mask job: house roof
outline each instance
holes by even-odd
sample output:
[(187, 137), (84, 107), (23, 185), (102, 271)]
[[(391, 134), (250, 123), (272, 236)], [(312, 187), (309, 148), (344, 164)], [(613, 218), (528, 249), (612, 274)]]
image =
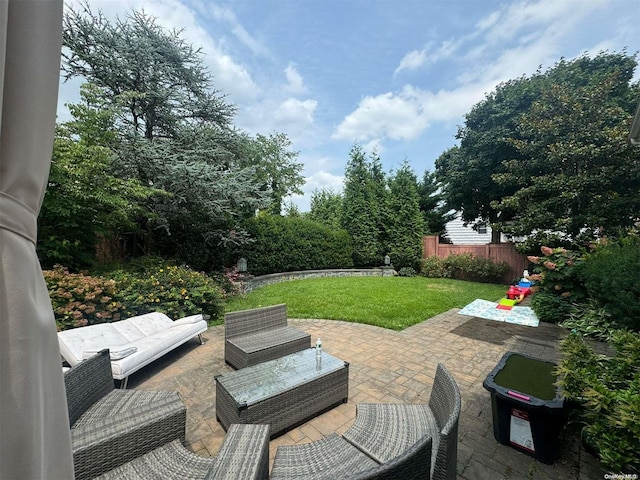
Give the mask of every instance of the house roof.
[(629, 136), (629, 142), (633, 145), (640, 146), (640, 103), (639, 103), (634, 116), (631, 126)]

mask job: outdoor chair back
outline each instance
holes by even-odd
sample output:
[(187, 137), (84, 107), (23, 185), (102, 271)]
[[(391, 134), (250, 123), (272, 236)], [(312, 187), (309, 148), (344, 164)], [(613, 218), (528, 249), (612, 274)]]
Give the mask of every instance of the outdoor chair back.
[(435, 460), (432, 464), (432, 479), (437, 480), (456, 480), (457, 454), (458, 428), (461, 405), (461, 396), (459, 388), (454, 378), (444, 365), (439, 362), (437, 369), (429, 402), (429, 406), (434, 416), (440, 432), (433, 445), (436, 451)]

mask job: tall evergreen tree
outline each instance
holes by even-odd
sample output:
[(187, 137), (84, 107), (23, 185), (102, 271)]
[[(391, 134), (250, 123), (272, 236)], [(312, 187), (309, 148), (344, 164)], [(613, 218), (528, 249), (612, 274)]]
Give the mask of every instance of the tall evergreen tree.
[(343, 199), (341, 194), (337, 193), (330, 189), (321, 189), (312, 191), (310, 203), (310, 211), (307, 216), (307, 218), (321, 224), (334, 229), (342, 228), (341, 223), (341, 215), (343, 203)]
[(345, 181), (341, 222), (342, 227), (350, 234), (353, 240), (354, 254), (354, 265), (362, 267), (380, 265), (383, 255), (379, 237), (379, 228), (377, 219), (371, 215), (372, 207), (376, 201), (372, 189), (372, 178), (371, 167), (361, 146), (355, 144), (350, 151), (350, 157), (345, 170)]
[(154, 198), (147, 205), (152, 214), (144, 224), (145, 239), (134, 243), (144, 245), (144, 252), (176, 257), (196, 268), (213, 269), (222, 265), (227, 247), (247, 242), (239, 221), (266, 206), (267, 194), (258, 181), (258, 169), (247, 160), (253, 140), (235, 129), (232, 123), (235, 108), (214, 90), (211, 76), (203, 64), (201, 52), (184, 41), (180, 31), (165, 31), (151, 16), (135, 11), (123, 18), (111, 22), (100, 13), (94, 14), (85, 2), (79, 11), (68, 9), (65, 15), (63, 38), (65, 48), (63, 69), (67, 76), (82, 76), (103, 90), (105, 104), (114, 112), (116, 137), (112, 147), (116, 153), (113, 173), (123, 179), (135, 179), (143, 185), (163, 190), (168, 195)]
[(422, 213), (425, 223), (425, 234), (430, 235), (437, 235), (446, 240), (446, 224), (454, 218), (454, 214), (446, 204), (440, 183), (437, 180), (436, 174), (427, 170), (424, 174), (421, 182), (418, 183), (418, 192), (420, 209)]
[(387, 249), (395, 268), (409, 267), (418, 269), (422, 251), (422, 238), (425, 231), (425, 222), (420, 209), (417, 178), (405, 159), (400, 169), (393, 173), (389, 180), (388, 211), (386, 225), (387, 237)]
[(80, 76), (108, 91), (108, 99), (119, 107), (119, 126), (133, 135), (140, 135), (149, 140), (156, 137), (175, 137), (180, 126), (204, 122), (228, 129), (236, 108), (227, 103), (222, 95), (213, 90), (211, 76), (204, 65), (200, 49), (195, 49), (181, 37), (181, 30), (168, 31), (159, 26), (154, 18), (147, 15), (143, 12), (133, 11), (123, 19), (118, 18), (112, 23), (100, 13), (94, 13), (85, 1), (78, 12), (70, 7), (65, 12), (63, 34), (64, 43), (62, 68), (67, 78)]

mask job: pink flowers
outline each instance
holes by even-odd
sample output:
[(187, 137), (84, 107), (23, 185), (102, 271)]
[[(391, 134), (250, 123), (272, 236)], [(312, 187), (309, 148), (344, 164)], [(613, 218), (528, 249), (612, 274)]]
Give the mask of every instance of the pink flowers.
[(543, 265), (550, 270), (555, 270), (557, 265), (556, 264), (556, 263), (549, 261), (545, 261), (544, 260)]
[(555, 252), (551, 248), (546, 246), (542, 246), (541, 249), (543, 255), (548, 256), (552, 255)]
[(536, 256), (527, 256), (527, 259), (531, 262), (535, 264), (539, 264), (540, 262), (540, 257)]

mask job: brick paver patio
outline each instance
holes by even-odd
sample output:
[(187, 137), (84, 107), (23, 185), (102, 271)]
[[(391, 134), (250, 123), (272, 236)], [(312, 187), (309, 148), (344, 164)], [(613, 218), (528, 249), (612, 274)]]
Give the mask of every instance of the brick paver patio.
[[(458, 309), (453, 309), (400, 332), (360, 324), (326, 320), (289, 320), (291, 324), (311, 334), (312, 341), (321, 336), (326, 352), (350, 363), (349, 401), (270, 441), (270, 455), (273, 460), (278, 445), (310, 442), (333, 432), (344, 433), (354, 421), (356, 404), (360, 402), (401, 402), (424, 403), (428, 401), (437, 362), (443, 362), (458, 381), (462, 394), (462, 410), (459, 429), (458, 460), (458, 479), (470, 480), (499, 479), (557, 479), (602, 480), (606, 472), (600, 469), (596, 460), (582, 449), (579, 444), (567, 445), (555, 465), (546, 465), (510, 447), (499, 444), (493, 437), (490, 394), (482, 386), (482, 382), (506, 351), (512, 350), (555, 361), (558, 357), (557, 344), (563, 330), (555, 325), (543, 324), (536, 328), (509, 324), (458, 315)], [(193, 340), (131, 377), (129, 381), (130, 388), (151, 389), (169, 389), (179, 391), (187, 409), (187, 446), (200, 455), (216, 455), (225, 434), (215, 415), (215, 375), (233, 371), (224, 361), (224, 326), (214, 326), (203, 335), (207, 343), (200, 345)]]

